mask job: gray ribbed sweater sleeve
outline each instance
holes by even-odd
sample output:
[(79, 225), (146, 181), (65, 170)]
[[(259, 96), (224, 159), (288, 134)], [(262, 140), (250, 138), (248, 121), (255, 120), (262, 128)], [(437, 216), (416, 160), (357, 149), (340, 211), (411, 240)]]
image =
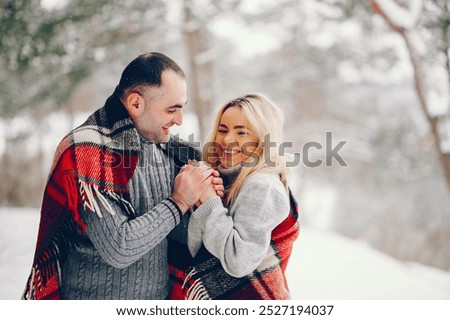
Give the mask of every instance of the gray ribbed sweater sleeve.
[(167, 198), (171, 195), (175, 170), (173, 161), (168, 155), (164, 146), (153, 144), (141, 137), (141, 150), (138, 164), (128, 185), (130, 204), (136, 214), (131, 216), (123, 211), (121, 206), (105, 192), (93, 195), (99, 207), (100, 217), (96, 213), (80, 210), (86, 226), (86, 234), (79, 234), (77, 246), (71, 250), (66, 260), (61, 267), (61, 294), (64, 299), (112, 299), (116, 300), (129, 299), (166, 299), (169, 288), (168, 283), (169, 273), (166, 236), (180, 221), (180, 213), (178, 207)]
[(91, 212), (82, 212), (83, 218), (87, 224), (87, 235), (103, 259), (109, 264), (117, 268), (124, 268), (130, 265), (139, 259), (163, 240), (168, 234), (180, 221), (180, 213), (179, 209), (171, 200), (165, 199), (148, 212), (132, 220), (124, 213), (118, 205), (111, 201), (108, 202), (114, 209), (115, 214), (105, 213), (108, 211), (102, 206), (103, 217), (99, 217)]
[(191, 216), (188, 229), (188, 243), (191, 253), (195, 254), (203, 243), (210, 253), (219, 258), (225, 271), (234, 277), (242, 277), (254, 271), (259, 265), (266, 254), (270, 245), (271, 231), (289, 215), (289, 200), (285, 189), (278, 176), (271, 174), (259, 173), (251, 176), (244, 183), (235, 201), (229, 210), (223, 206), (219, 197), (213, 197), (201, 205)]

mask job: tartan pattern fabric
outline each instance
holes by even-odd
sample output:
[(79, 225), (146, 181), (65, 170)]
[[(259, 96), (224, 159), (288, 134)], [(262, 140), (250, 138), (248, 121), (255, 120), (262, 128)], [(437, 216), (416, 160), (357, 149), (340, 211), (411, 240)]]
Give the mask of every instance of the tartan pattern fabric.
[[(125, 108), (119, 99), (116, 91), (107, 100), (104, 106), (95, 112), (80, 126), (69, 133), (58, 145), (44, 192), (38, 235), (31, 271), (22, 299), (61, 299), (61, 266), (67, 256), (69, 249), (77, 245), (76, 241), (78, 232), (85, 232), (86, 226), (79, 212), (81, 206), (100, 216), (114, 213), (108, 202), (112, 201), (118, 204), (131, 218), (135, 217), (134, 210), (130, 203), (128, 184), (133, 175), (139, 159), (140, 145), (139, 135)], [(167, 146), (168, 155), (173, 157), (177, 169), (186, 163), (188, 159), (200, 159), (200, 153), (172, 136)], [(110, 212), (100, 212), (99, 202)]]
[(298, 204), (290, 192), (291, 209), (287, 218), (272, 231), (270, 247), (265, 257), (257, 269), (247, 276), (240, 278), (236, 278), (226, 273), (219, 259), (215, 257), (203, 246), (193, 259), (190, 254), (186, 244), (172, 240), (169, 241), (169, 261), (171, 288), (169, 299), (176, 300), (187, 300), (191, 299), (208, 300), (280, 300), (291, 299), (285, 272), (292, 250), (293, 244), (299, 235), (298, 210)]

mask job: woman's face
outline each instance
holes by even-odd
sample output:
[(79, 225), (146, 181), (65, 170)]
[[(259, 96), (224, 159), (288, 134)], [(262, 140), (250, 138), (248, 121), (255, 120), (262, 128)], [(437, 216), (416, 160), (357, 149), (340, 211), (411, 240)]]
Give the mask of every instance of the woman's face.
[(238, 106), (234, 106), (228, 108), (223, 114), (219, 122), (215, 139), (215, 143), (218, 149), (218, 155), (223, 166), (227, 168), (234, 166), (248, 159), (253, 153), (257, 145), (258, 141), (248, 124), (240, 107)]

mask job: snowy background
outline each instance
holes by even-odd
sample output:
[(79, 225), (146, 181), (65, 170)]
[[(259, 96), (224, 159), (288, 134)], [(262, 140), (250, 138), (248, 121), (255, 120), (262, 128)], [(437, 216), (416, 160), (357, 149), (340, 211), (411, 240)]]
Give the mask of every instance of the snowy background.
[[(294, 146), (287, 152), (305, 155), (304, 148), (310, 142), (321, 143), (323, 150), (310, 150), (309, 160), (327, 160), (326, 150), (342, 141), (347, 142), (339, 153), (348, 166), (341, 166), (334, 159), (331, 164), (312, 167), (302, 164), (294, 167), (291, 186), (300, 205), (302, 229), (288, 268), (293, 299), (450, 299), (450, 170), (450, 151), (450, 2), (443, 0), (341, 0), (186, 0), (180, 1), (144, 0), (60, 0), (6, 0), (0, 7), (0, 189), (0, 299), (18, 299), (27, 278), (36, 239), (38, 213), (44, 186), (56, 146), (62, 137), (104, 103), (115, 87), (125, 64), (143, 52), (158, 51), (168, 54), (186, 71), (189, 91), (183, 126), (173, 131), (186, 140), (192, 132), (199, 142), (210, 128), (213, 110), (230, 99), (251, 91), (264, 92), (285, 112), (285, 139)], [(326, 132), (332, 132), (332, 141), (326, 141)]]
[[(450, 299), (450, 274), (436, 269), (413, 263), (403, 263), (371, 248), (365, 243), (347, 238), (330, 232), (304, 228), (295, 246), (288, 268), (287, 274), (293, 300), (294, 299), (333, 300), (347, 299), (351, 300), (364, 299), (403, 299)], [(0, 218), (4, 227), (0, 235), (0, 300), (15, 300), (20, 298), (29, 273), (35, 243), (39, 217), (37, 209), (0, 208)]]

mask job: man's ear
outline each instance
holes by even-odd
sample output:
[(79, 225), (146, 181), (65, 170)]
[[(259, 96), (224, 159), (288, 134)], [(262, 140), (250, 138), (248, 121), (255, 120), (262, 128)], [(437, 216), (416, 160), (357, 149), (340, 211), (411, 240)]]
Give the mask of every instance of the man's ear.
[(140, 115), (140, 114), (144, 108), (144, 104), (145, 104), (143, 97), (139, 94), (135, 92), (133, 92), (128, 95), (127, 96), (124, 102), (126, 102), (124, 104), (128, 112), (133, 119), (136, 116)]

